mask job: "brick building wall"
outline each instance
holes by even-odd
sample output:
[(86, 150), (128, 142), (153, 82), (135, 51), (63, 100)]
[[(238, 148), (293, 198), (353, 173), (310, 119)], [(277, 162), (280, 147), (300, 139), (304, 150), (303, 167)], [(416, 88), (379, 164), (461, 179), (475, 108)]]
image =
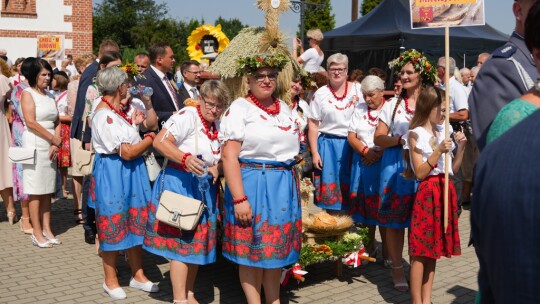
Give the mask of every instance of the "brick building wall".
[(2, 0), (0, 15), (0, 48), (7, 49), (9, 58), (36, 56), (37, 48), (37, 35), (64, 35), (65, 54), (71, 54), (75, 57), (82, 54), (92, 52), (92, 0)]

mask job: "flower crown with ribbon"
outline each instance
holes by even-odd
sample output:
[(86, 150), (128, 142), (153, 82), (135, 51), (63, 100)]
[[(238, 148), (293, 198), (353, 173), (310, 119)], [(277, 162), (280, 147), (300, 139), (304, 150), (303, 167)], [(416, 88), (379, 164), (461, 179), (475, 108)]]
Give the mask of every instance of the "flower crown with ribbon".
[(395, 74), (399, 74), (401, 70), (407, 63), (411, 63), (416, 71), (420, 73), (422, 79), (422, 83), (427, 84), (434, 84), (436, 80), (436, 70), (426, 57), (420, 52), (414, 49), (410, 49), (412, 50), (407, 50), (401, 53), (399, 57), (389, 62), (389, 67), (395, 69)]
[(237, 76), (249, 75), (253, 75), (255, 72), (257, 70), (265, 67), (278, 69), (280, 72), (290, 60), (284, 55), (280, 53), (274, 54), (257, 54), (250, 56), (245, 57), (241, 57), (238, 61), (238, 66), (236, 72)]

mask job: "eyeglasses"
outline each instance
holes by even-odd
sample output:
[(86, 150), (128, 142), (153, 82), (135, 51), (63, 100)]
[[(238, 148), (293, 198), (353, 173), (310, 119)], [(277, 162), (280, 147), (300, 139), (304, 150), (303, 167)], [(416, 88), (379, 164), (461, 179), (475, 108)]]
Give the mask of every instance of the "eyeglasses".
[(329, 69), (330, 74), (331, 73), (335, 73), (342, 74), (346, 71), (348, 70), (345, 68), (333, 68)]
[(274, 82), (277, 80), (278, 74), (272, 73), (270, 74), (257, 74), (253, 75), (253, 76), (257, 82), (264, 82), (267, 77), (269, 81)]
[(185, 70), (185, 72), (188, 72), (196, 75), (200, 75), (201, 73), (201, 71), (197, 71), (193, 72), (194, 71)]
[(210, 110), (215, 109), (218, 111), (222, 111), (224, 108), (224, 106), (219, 104), (214, 103), (206, 101), (201, 94), (201, 100), (204, 102), (206, 109)]

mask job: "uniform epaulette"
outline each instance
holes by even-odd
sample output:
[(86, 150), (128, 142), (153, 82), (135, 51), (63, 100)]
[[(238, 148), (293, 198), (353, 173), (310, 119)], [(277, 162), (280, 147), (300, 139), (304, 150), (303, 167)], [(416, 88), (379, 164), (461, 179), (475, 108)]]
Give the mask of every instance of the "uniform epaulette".
[(507, 43), (502, 47), (496, 50), (492, 53), (492, 57), (501, 58), (508, 58), (514, 54), (517, 50), (519, 48), (513, 44)]

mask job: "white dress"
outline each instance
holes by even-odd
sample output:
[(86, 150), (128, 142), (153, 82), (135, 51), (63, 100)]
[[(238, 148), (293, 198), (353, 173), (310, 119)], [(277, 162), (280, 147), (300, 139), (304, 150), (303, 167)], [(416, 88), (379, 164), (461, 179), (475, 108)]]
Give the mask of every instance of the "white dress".
[[(4, 107), (2, 106), (0, 109), (0, 162), (1, 166), (0, 175), (0, 190), (7, 188), (13, 187), (13, 183), (12, 164), (8, 156), (9, 147), (10, 147), (12, 143), (9, 125), (4, 111)], [(5, 100), (7, 96), (6, 95), (10, 89), (8, 78), (0, 73), (0, 104), (3, 105)]]
[(310, 104), (310, 118), (319, 121), (319, 132), (338, 136), (345, 137), (348, 135), (348, 129), (351, 118), (355, 108), (360, 103), (365, 103), (359, 84), (349, 82), (347, 95), (343, 100), (338, 100), (335, 98), (327, 85), (322, 87), (316, 91), (313, 99)]
[(222, 143), (228, 140), (234, 140), (242, 142), (239, 158), (254, 159), (284, 162), (292, 160), (299, 152), (299, 131), (298, 126), (292, 118), (292, 112), (285, 102), (280, 101), (280, 114), (271, 116), (255, 105), (243, 98), (237, 98), (225, 112), (221, 120), (219, 138)]
[[(52, 161), (49, 158), (50, 142), (35, 134), (33, 131), (29, 130), (25, 123), (23, 135), (23, 147), (28, 148), (36, 148), (36, 160), (34, 165), (23, 164), (23, 188), (27, 194), (39, 195), (42, 194), (50, 194), (55, 191), (57, 162), (56, 160)], [(58, 112), (55, 100), (51, 94), (42, 95), (38, 93), (32, 88), (28, 88), (24, 91), (30, 93), (33, 99), (35, 106), (35, 117), (37, 122), (51, 134), (55, 135), (55, 122), (58, 118)]]

